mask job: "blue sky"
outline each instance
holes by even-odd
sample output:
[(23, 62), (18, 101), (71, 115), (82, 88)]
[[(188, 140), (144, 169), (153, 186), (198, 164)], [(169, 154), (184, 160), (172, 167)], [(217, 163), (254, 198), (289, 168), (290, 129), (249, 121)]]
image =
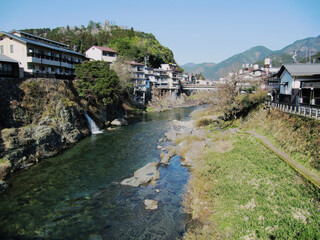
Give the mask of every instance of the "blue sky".
[(190, 62), (198, 63), (207, 62), (217, 63), (233, 55), (244, 51), (254, 46), (262, 45), (273, 50), (278, 50), (297, 40), (309, 37), (315, 37), (320, 35), (320, 0), (203, 0), (112, 0), (94, 0), (90, 1), (76, 0), (0, 0), (1, 11), (0, 18), (0, 30), (9, 31), (13, 29), (36, 28), (67, 26), (76, 26), (87, 25), (89, 21), (102, 22), (108, 20), (118, 25), (132, 27), (137, 30), (154, 34), (161, 44), (168, 47), (173, 51), (176, 61), (181, 65)]

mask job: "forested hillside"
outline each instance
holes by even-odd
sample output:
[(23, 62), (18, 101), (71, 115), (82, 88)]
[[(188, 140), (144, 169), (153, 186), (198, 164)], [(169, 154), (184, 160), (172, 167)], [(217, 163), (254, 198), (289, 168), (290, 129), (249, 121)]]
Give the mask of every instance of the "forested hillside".
[(84, 53), (87, 49), (93, 45), (102, 46), (107, 46), (118, 51), (120, 56), (129, 60), (134, 60), (139, 62), (143, 62), (145, 56), (149, 56), (148, 63), (153, 67), (159, 67), (161, 63), (175, 63), (174, 57), (172, 52), (169, 48), (162, 46), (153, 34), (136, 31), (132, 28), (128, 28), (110, 24), (107, 20), (104, 24), (99, 22), (97, 23), (90, 21), (87, 27), (83, 26), (79, 27), (78, 26), (72, 27), (68, 26), (64, 27), (59, 27), (52, 29), (48, 28), (38, 29), (27, 29), (21, 30), (29, 33), (67, 44), (74, 50), (78, 52)]

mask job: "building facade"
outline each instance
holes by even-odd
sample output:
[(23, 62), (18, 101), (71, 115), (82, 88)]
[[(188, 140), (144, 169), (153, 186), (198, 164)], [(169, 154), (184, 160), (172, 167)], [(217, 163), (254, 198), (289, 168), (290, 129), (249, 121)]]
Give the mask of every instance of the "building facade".
[(278, 74), (280, 85), (279, 98), (279, 102), (294, 105), (308, 105), (318, 107), (320, 107), (320, 64), (290, 64), (282, 66)]
[(45, 74), (72, 75), (74, 74), (74, 65), (80, 63), (86, 59), (84, 55), (76, 52), (68, 48), (68, 45), (40, 37), (31, 34), (16, 30), (14, 30), (9, 33), (5, 32), (0, 32), (0, 54), (3, 54), (19, 62), (21, 68), (23, 68), (25, 75)]
[(111, 64), (115, 62), (117, 58), (118, 54), (118, 52), (110, 48), (104, 47), (95, 46), (91, 46), (85, 53), (85, 56), (91, 60), (98, 60), (105, 61)]

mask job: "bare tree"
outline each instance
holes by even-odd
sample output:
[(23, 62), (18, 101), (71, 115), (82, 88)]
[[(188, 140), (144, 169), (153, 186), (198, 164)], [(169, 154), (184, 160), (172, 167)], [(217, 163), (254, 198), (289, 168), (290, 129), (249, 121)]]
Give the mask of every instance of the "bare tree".
[(131, 96), (131, 95), (133, 91), (133, 85), (131, 81), (132, 78), (131, 73), (131, 66), (120, 58), (118, 58), (116, 62), (112, 64), (111, 69), (115, 71), (119, 78), (121, 90), (124, 95)]

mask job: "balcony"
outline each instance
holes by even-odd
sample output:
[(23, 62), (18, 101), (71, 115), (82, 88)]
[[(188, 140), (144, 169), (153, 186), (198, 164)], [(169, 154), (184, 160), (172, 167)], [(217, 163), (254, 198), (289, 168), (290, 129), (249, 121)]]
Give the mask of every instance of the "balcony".
[(58, 66), (69, 68), (74, 68), (73, 64), (81, 63), (69, 59), (58, 57), (50, 56), (42, 54), (32, 52), (28, 52), (30, 53), (27, 53), (28, 61), (31, 62), (36, 63), (49, 65)]

